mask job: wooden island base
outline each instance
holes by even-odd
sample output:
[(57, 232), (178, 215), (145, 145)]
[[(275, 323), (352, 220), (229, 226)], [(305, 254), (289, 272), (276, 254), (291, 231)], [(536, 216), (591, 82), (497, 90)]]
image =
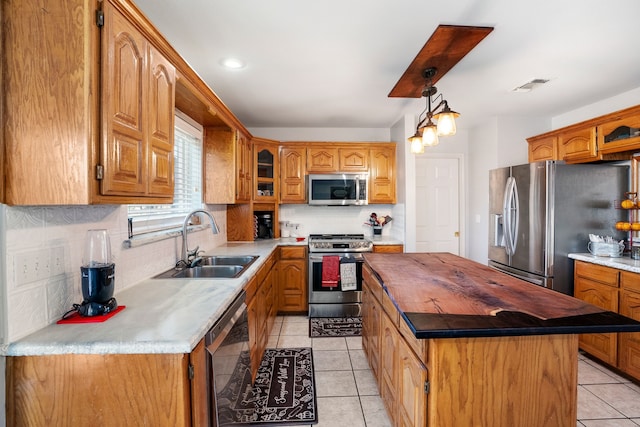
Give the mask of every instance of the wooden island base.
[(421, 253), (388, 254), (366, 253), (363, 271), (363, 348), (376, 378), (382, 399), (394, 426), (437, 427), (575, 427), (577, 420), (578, 333), (640, 332), (640, 322), (545, 288), (515, 278), (473, 261), (446, 253)]
[(430, 340), (426, 366), (429, 373), (430, 390), (427, 398), (429, 426), (509, 426), (530, 427), (575, 426), (577, 417), (577, 386), (578, 346), (577, 335), (546, 335), (538, 336), (444, 339)]

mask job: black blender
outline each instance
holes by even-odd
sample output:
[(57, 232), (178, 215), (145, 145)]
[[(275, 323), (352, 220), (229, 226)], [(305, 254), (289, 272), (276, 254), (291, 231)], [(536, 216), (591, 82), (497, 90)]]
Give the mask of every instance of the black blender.
[(115, 264), (112, 262), (110, 240), (107, 231), (103, 229), (95, 229), (93, 230), (88, 230), (86, 235), (83, 262), (81, 269), (81, 281), (83, 297), (83, 302), (77, 306), (78, 313), (83, 316), (93, 316), (102, 315), (111, 312), (117, 308), (117, 303), (115, 298), (113, 298), (114, 291), (115, 269)]

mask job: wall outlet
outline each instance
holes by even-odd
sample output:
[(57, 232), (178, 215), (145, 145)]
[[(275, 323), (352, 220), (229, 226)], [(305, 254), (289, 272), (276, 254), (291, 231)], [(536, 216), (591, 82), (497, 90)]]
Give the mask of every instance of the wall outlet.
[[(42, 249), (29, 252), (21, 253), (14, 256), (14, 264), (15, 280), (17, 285), (21, 285), (46, 279), (52, 276), (52, 260), (59, 259), (52, 256), (52, 254), (57, 252), (47, 249)], [(64, 259), (62, 254), (62, 267), (64, 270)]]
[(65, 268), (64, 251), (64, 247), (56, 247), (51, 249), (50, 254), (50, 276), (56, 276), (64, 274), (66, 272)]

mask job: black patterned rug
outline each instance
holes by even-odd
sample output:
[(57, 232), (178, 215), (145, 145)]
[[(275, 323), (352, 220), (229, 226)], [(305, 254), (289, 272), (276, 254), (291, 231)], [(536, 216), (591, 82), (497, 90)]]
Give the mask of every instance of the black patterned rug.
[(310, 337), (334, 337), (357, 336), (361, 336), (362, 324), (362, 317), (338, 317), (336, 318), (310, 318)]
[(289, 348), (285, 349), (266, 349), (254, 383), (252, 388), (248, 353), (241, 358), (225, 388), (216, 394), (219, 426), (261, 425), (304, 425), (315, 424), (318, 420), (312, 352), (311, 348)]

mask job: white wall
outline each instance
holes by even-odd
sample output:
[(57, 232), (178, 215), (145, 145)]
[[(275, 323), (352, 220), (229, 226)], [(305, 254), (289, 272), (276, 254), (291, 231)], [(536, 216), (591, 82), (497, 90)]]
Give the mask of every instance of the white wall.
[(603, 115), (619, 110), (638, 105), (640, 98), (640, 87), (602, 100), (598, 100), (590, 104), (585, 106), (554, 117), (552, 119), (552, 129), (556, 129)]
[(359, 141), (380, 142), (390, 142), (390, 128), (249, 128), (250, 133), (254, 136), (282, 141), (334, 141), (355, 142)]
[(488, 174), (489, 170), (500, 167), (528, 163), (528, 145), (525, 138), (548, 131), (551, 123), (550, 118), (540, 117), (504, 117), (492, 118), (482, 126), (472, 129), (470, 133), (469, 144), (469, 154), (470, 158), (468, 172), (470, 185), (468, 189), (469, 202), (467, 235), (469, 244), (467, 257), (483, 264), (487, 262), (488, 222), (488, 202), (489, 198), (488, 187), (489, 183)]
[[(115, 297), (119, 291), (172, 267), (180, 256), (181, 248), (181, 236), (129, 249), (123, 248), (122, 242), (127, 238), (127, 206), (106, 206), (6, 207), (6, 249), (3, 281), (6, 294), (7, 308), (5, 316), (8, 326), (6, 341), (16, 340), (57, 321), (73, 304), (82, 302), (80, 274), (85, 234), (88, 229), (98, 228), (107, 229), (111, 239), (112, 253), (115, 264)], [(202, 250), (212, 248), (226, 242), (226, 206), (209, 206), (221, 230), (217, 236), (212, 235), (210, 230), (189, 234), (190, 248), (200, 245)], [(25, 260), (33, 263), (37, 258), (41, 274), (36, 278), (19, 279), (23, 274), (21, 270)], [(60, 262), (60, 267), (55, 267), (56, 262)], [(42, 270), (49, 262), (49, 268)]]

